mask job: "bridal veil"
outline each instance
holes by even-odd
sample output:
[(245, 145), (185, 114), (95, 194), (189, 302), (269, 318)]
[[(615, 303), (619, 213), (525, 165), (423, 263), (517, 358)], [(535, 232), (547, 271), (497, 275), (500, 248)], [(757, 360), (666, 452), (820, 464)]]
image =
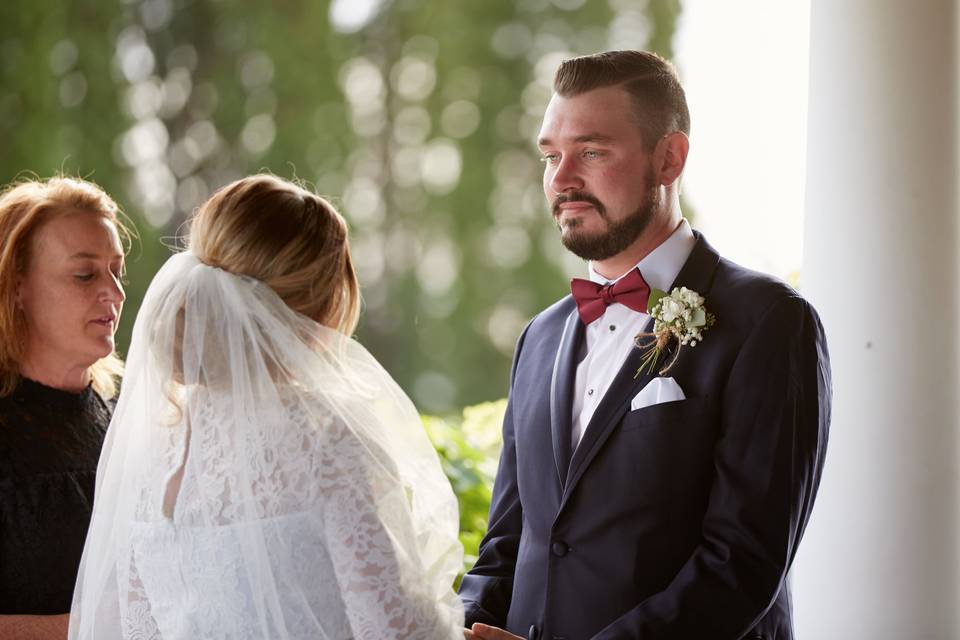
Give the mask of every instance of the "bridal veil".
[(241, 639), (462, 638), (463, 608), (450, 586), (462, 564), (456, 500), (410, 401), (374, 358), (356, 342), (293, 311), (266, 284), (201, 263), (190, 251), (172, 256), (152, 282), (136, 320), (123, 385), (98, 468), (94, 510), (74, 596), (69, 637), (73, 640), (220, 638)]

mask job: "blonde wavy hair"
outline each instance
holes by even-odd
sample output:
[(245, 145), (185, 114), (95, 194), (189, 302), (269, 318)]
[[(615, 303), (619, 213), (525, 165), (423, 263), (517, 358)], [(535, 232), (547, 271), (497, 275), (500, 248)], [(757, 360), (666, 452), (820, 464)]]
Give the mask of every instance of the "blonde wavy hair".
[[(105, 218), (113, 224), (122, 240), (125, 254), (129, 249), (130, 241), (136, 235), (133, 227), (124, 223), (125, 217), (114, 200), (96, 184), (82, 179), (58, 176), (44, 180), (26, 179), (17, 181), (0, 190), (0, 397), (9, 395), (21, 381), (20, 366), (25, 356), (26, 339), (28, 328), (25, 316), (16, 303), (17, 281), (30, 267), (32, 238), (42, 226), (59, 215), (80, 210)], [(112, 398), (117, 392), (117, 379), (123, 374), (123, 362), (115, 352), (94, 363), (90, 368), (93, 389), (104, 398)]]
[(236, 181), (218, 190), (197, 212), (190, 222), (188, 247), (200, 261), (232, 273), (250, 276), (268, 285), (292, 309), (328, 327), (350, 336), (356, 328), (360, 311), (359, 286), (348, 244), (348, 229), (345, 219), (325, 199), (295, 184), (269, 174), (257, 174)]

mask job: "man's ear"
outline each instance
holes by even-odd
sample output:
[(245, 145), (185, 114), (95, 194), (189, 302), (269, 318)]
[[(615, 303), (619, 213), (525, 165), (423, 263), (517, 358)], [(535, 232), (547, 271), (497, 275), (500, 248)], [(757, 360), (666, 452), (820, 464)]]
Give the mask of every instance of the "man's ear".
[(689, 138), (682, 132), (677, 131), (665, 135), (658, 143), (654, 153), (654, 157), (657, 164), (660, 185), (669, 187), (676, 182), (683, 173), (689, 149)]

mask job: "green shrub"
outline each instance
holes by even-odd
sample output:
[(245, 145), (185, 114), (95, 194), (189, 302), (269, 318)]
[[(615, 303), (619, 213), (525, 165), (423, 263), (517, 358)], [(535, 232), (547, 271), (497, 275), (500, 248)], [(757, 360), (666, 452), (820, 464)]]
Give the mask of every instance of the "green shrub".
[(479, 544), (486, 530), (493, 483), (497, 468), (500, 450), (502, 445), (501, 430), (506, 400), (500, 400), (464, 408), (461, 415), (446, 419), (427, 415), (422, 416), (426, 430), (440, 457), (443, 468), (458, 498), (460, 513), (460, 539), (464, 547), (464, 570), (469, 569), (476, 561)]

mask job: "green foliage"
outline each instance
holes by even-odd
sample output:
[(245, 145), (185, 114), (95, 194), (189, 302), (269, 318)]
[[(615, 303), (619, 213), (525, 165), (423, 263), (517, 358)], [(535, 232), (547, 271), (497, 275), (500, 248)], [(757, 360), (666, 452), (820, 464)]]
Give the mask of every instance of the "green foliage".
[(438, 413), (503, 395), (513, 343), (528, 318), (566, 292), (566, 278), (584, 267), (561, 248), (539, 186), (541, 169), (532, 143), (550, 91), (552, 72), (562, 58), (612, 47), (652, 48), (668, 56), (680, 0), (506, 0), (442, 3), (419, 0), (284, 0), (277, 2), (158, 0), (13, 0), (0, 4), (0, 183), (28, 170), (44, 177), (58, 171), (90, 177), (106, 188), (138, 224), (143, 242), (128, 259), (128, 297), (117, 340), (123, 352), (145, 287), (170, 252), (160, 241), (176, 236), (192, 210), (221, 185), (262, 168), (307, 181), (340, 206), (351, 225), (352, 245), (366, 301), (358, 336), (424, 410)]
[(467, 407), (461, 415), (448, 419), (426, 415), (422, 416), (426, 430), (440, 457), (443, 468), (458, 497), (460, 512), (460, 539), (464, 547), (464, 558), (465, 570), (469, 569), (477, 559), (478, 546), (486, 530), (492, 489), (502, 442), (501, 431), (506, 399)]
[(647, 48), (666, 58), (673, 58), (673, 37), (676, 27), (677, 20), (681, 12), (681, 0), (648, 0), (647, 10), (651, 19), (652, 31), (649, 37)]

